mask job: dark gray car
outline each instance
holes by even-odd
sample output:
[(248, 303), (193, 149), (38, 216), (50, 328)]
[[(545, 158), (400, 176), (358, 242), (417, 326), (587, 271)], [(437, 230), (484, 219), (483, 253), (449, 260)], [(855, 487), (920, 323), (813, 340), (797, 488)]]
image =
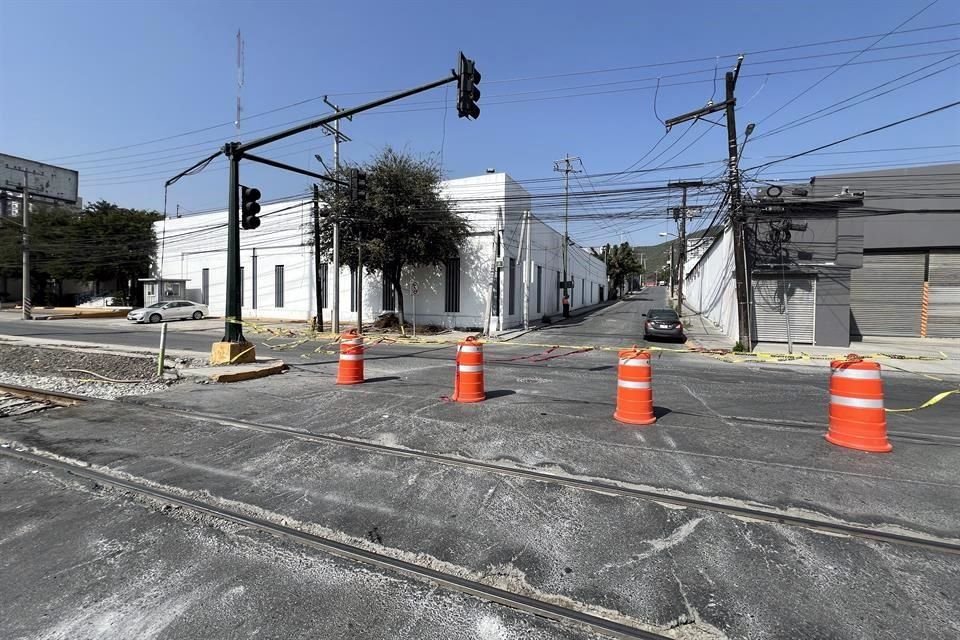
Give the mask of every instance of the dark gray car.
[(643, 315), (647, 318), (644, 323), (644, 339), (657, 338), (673, 339), (680, 341), (686, 340), (683, 330), (683, 326), (677, 313), (671, 309), (652, 309)]

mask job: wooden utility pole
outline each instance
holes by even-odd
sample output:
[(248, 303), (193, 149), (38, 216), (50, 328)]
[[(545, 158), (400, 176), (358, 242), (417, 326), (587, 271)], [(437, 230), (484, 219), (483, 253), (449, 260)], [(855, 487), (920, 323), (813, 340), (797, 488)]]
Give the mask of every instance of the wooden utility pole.
[(314, 329), (319, 332), (323, 332), (323, 316), (322, 312), (324, 279), (322, 277), (320, 249), (320, 242), (321, 238), (320, 229), (319, 201), (320, 197), (318, 185), (313, 184), (313, 201), (312, 206), (313, 228), (314, 269), (315, 273), (315, 302), (316, 306), (315, 325)]
[(733, 235), (736, 289), (738, 308), (739, 341), (748, 348), (752, 348), (752, 339), (750, 333), (750, 314), (748, 298), (748, 279), (743, 231), (743, 212), (738, 163), (739, 151), (737, 143), (735, 112), (736, 101), (735, 94), (736, 84), (743, 59), (740, 54), (734, 70), (725, 73), (725, 82), (726, 94), (723, 102), (707, 106), (667, 120), (665, 124), (668, 130), (674, 126), (683, 122), (694, 120), (715, 112), (725, 111), (728, 137), (728, 188), (731, 206), (730, 217)]
[(687, 241), (686, 234), (686, 220), (688, 216), (687, 195), (688, 188), (693, 187), (703, 187), (703, 182), (699, 180), (693, 181), (671, 181), (668, 186), (682, 188), (682, 203), (680, 209), (675, 211), (675, 217), (678, 221), (679, 233), (679, 245), (677, 287), (678, 309), (678, 315), (682, 316), (683, 314), (685, 266)]
[(23, 186), (21, 211), (22, 223), (22, 319), (27, 320), (32, 320), (31, 281), (30, 273), (31, 269), (30, 265), (29, 230), (29, 173), (25, 168)]

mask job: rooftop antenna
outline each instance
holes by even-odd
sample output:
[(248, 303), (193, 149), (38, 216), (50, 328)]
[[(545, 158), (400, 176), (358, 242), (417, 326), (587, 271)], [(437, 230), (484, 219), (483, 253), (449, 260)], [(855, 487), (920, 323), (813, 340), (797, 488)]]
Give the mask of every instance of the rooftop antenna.
[(244, 83), (244, 42), (239, 28), (236, 35), (236, 53), (237, 75), (237, 94), (236, 103), (235, 128), (239, 135), (242, 109), (241, 98), (241, 94)]

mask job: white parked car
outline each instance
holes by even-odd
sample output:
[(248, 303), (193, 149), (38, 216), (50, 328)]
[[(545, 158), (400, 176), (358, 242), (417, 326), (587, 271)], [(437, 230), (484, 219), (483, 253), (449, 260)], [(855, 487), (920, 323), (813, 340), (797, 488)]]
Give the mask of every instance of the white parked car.
[(127, 315), (127, 319), (132, 322), (144, 322), (157, 323), (163, 321), (182, 319), (190, 319), (199, 320), (208, 314), (208, 306), (185, 300), (169, 300), (150, 305), (144, 308), (131, 310)]

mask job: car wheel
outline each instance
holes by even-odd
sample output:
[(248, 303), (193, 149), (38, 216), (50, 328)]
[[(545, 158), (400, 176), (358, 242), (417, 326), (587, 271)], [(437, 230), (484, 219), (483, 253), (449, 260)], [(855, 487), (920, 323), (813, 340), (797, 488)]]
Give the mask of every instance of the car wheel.
[(158, 323), (162, 320), (162, 316), (157, 313), (155, 313), (150, 315), (149, 320), (150, 323)]
[(194, 320), (198, 320), (202, 319), (203, 315), (203, 313), (202, 312), (198, 310), (193, 313), (192, 317)]

